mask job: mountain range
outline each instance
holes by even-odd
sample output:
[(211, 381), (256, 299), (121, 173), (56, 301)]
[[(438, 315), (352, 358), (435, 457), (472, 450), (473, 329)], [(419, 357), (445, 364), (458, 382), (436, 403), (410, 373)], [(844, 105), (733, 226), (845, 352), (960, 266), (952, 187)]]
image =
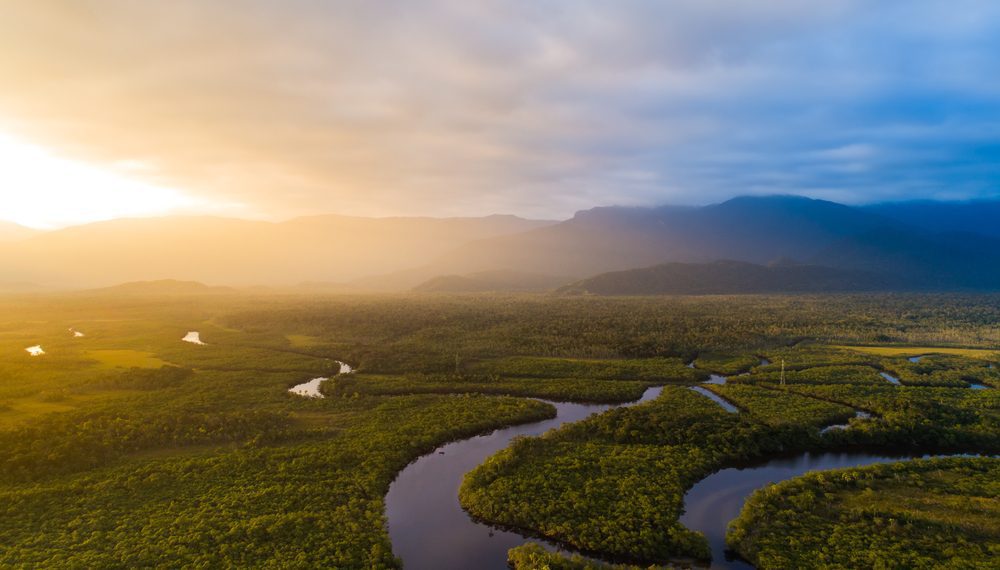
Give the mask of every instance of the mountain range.
[(276, 223), (204, 217), (176, 217), (102, 222), (0, 241), (0, 282), (32, 282), (51, 287), (99, 287), (127, 281), (162, 279), (194, 280), (226, 285), (291, 285), (330, 290), (416, 290), (429, 291), (548, 290), (573, 283), (566, 291), (606, 294), (648, 292), (722, 292), (865, 290), (999, 290), (1000, 281), (1000, 202), (901, 202), (858, 207), (793, 196), (740, 197), (706, 207), (601, 207), (583, 211), (564, 221), (527, 220), (511, 216), (472, 218), (362, 218), (328, 215)]
[(682, 263), (674, 262), (643, 268), (603, 273), (562, 287), (557, 292), (561, 294), (623, 295), (687, 295), (773, 293), (814, 293), (827, 292), (889, 290), (902, 287), (904, 283), (889, 276), (870, 272), (785, 262), (763, 265), (739, 261), (721, 260), (709, 263)]

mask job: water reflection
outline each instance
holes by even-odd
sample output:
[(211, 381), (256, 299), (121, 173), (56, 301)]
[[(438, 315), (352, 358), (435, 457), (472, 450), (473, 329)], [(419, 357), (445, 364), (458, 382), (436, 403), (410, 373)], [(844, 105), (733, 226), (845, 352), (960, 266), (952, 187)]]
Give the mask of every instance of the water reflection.
[(738, 413), (739, 409), (731, 403), (713, 392), (699, 386), (689, 388), (692, 390), (710, 399), (718, 404), (729, 413)]
[[(330, 379), (327, 377), (316, 377), (304, 383), (293, 386), (288, 391), (293, 394), (305, 397), (316, 398), (322, 398), (326, 397), (320, 391), (320, 385), (325, 381)], [(339, 365), (339, 374), (349, 374), (353, 372), (352, 367), (342, 361), (337, 361)]]
[(900, 383), (899, 379), (885, 372), (880, 372), (880, 375), (885, 379), (892, 384), (896, 385), (900, 385)]
[(207, 343), (202, 342), (200, 338), (200, 333), (196, 331), (190, 331), (180, 340), (194, 344), (200, 345), (204, 345)]

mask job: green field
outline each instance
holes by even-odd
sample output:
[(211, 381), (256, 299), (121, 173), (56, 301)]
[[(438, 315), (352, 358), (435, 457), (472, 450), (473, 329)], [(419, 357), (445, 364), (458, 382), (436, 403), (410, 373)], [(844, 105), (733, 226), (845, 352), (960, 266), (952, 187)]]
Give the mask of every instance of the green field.
[(1000, 350), (994, 349), (988, 349), (934, 346), (865, 346), (835, 345), (830, 348), (856, 351), (880, 356), (899, 357), (906, 357), (941, 354), (993, 361), (1000, 361)]
[(84, 356), (91, 358), (108, 367), (117, 368), (157, 368), (168, 365), (169, 363), (158, 358), (151, 352), (123, 349), (119, 350), (107, 349), (102, 350), (95, 350), (83, 352)]

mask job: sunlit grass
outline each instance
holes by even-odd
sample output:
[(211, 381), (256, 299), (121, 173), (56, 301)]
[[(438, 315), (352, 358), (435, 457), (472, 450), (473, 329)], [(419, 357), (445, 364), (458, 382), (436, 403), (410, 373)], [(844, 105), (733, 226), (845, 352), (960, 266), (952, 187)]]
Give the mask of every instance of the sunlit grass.
[(125, 349), (107, 349), (105, 350), (94, 350), (84, 353), (89, 357), (100, 362), (102, 366), (127, 368), (131, 367), (146, 368), (158, 368), (170, 363), (156, 357), (153, 353), (144, 351)]
[(953, 355), (992, 361), (1000, 360), (1000, 351), (987, 349), (922, 346), (909, 346), (905, 347), (893, 346), (867, 346), (833, 345), (829, 348), (841, 349), (889, 357), (908, 357), (924, 355), (941, 354)]
[(291, 346), (297, 348), (307, 348), (319, 346), (323, 344), (323, 342), (320, 338), (313, 336), (298, 334), (290, 334), (285, 335)]

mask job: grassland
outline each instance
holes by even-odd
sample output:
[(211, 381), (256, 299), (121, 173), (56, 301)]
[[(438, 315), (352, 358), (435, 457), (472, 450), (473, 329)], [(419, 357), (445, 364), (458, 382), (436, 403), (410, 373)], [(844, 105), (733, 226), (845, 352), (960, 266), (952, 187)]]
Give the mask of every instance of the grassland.
[(117, 368), (158, 368), (171, 364), (155, 356), (152, 352), (124, 349), (115, 350), (113, 349), (85, 351), (84, 356), (96, 360), (106, 367)]
[(834, 345), (830, 348), (848, 350), (881, 356), (896, 357), (910, 357), (939, 354), (960, 356), (967, 358), (995, 361), (1000, 360), (1000, 351), (993, 349), (930, 346), (868, 346)]

